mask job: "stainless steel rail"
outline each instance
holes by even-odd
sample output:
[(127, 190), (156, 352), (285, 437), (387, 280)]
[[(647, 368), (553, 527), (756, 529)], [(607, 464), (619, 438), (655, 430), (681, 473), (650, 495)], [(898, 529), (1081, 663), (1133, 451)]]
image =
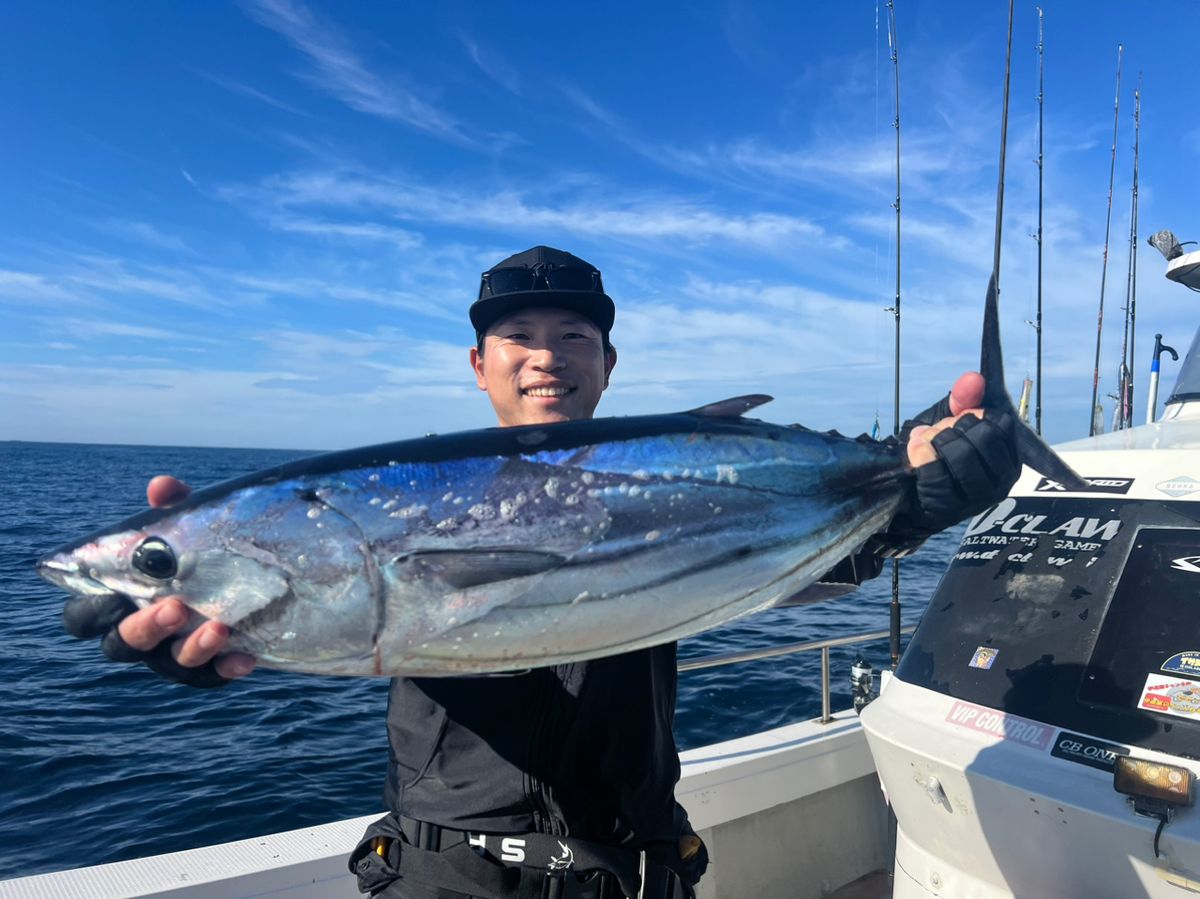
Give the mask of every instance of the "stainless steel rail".
[[(778, 657), (816, 650), (821, 650), (822, 694), (822, 712), (821, 723), (829, 723), (832, 719), (830, 704), (830, 683), (829, 648), (889, 638), (890, 634), (888, 630), (879, 631), (820, 640), (802, 642), (738, 652), (687, 659), (678, 663), (678, 672), (717, 667), (744, 662)], [(912, 633), (916, 628), (911, 625), (900, 629), (902, 635)]]

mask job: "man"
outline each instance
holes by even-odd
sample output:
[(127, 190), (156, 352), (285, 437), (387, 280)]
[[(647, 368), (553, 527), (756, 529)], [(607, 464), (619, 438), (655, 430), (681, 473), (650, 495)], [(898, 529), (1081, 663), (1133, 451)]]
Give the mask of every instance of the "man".
[[(390, 813), (370, 828), (350, 860), (363, 890), (392, 899), (551, 898), (612, 899), (636, 895), (669, 899), (689, 897), (707, 862), (707, 853), (673, 794), (680, 768), (672, 730), (676, 682), (676, 646), (672, 643), (623, 655), (493, 677), (393, 679), (388, 703), (390, 758), (385, 796)], [(618, 359), (609, 337), (616, 311), (594, 266), (558, 249), (537, 247), (510, 257), (483, 274), (479, 297), (469, 312), (477, 337), (469, 356), (478, 386), (487, 393), (501, 427), (591, 418)], [(1010, 422), (981, 418), (982, 378), (966, 374), (947, 398), (919, 417), (906, 446), (918, 474), (910, 506), (870, 546), (837, 567), (826, 580), (853, 585), (880, 572), (883, 555), (909, 551), (934, 532), (1004, 497), (1019, 471)], [(76, 599), (64, 611), (69, 630), (78, 635), (104, 634), (104, 651), (117, 660), (142, 660), (162, 674), (195, 685), (218, 685), (249, 672), (253, 658), (220, 654), (229, 633), (225, 626), (208, 620), (182, 640), (167, 639), (186, 625), (190, 612), (173, 598), (131, 614), (128, 604)], [(151, 505), (168, 505), (188, 494), (186, 485), (161, 476), (147, 486)]]

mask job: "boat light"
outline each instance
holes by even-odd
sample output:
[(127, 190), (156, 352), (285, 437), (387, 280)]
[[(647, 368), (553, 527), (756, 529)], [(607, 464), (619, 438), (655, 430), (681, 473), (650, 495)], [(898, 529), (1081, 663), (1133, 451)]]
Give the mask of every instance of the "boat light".
[(1193, 790), (1194, 774), (1186, 768), (1125, 756), (1117, 756), (1114, 769), (1114, 789), (1119, 793), (1131, 796), (1134, 814), (1157, 819), (1159, 823), (1154, 835), (1153, 846), (1155, 859), (1160, 857), (1159, 841), (1165, 826), (1171, 819), (1176, 807), (1192, 806), (1194, 798)]
[(1192, 806), (1194, 798), (1193, 788), (1194, 774), (1186, 768), (1125, 756), (1117, 756), (1114, 772), (1114, 788), (1117, 792), (1134, 797), (1135, 811), (1157, 817), (1162, 807)]

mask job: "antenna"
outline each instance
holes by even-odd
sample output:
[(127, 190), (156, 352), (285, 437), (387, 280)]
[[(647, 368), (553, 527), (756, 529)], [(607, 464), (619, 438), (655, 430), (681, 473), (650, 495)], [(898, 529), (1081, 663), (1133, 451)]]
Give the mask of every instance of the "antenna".
[(1119, 116), (1119, 101), (1123, 47), (1119, 43), (1116, 82), (1116, 92), (1114, 102), (1114, 131), (1113, 136), (1105, 238), (1097, 329), (1096, 347), (1089, 429), (1089, 436), (1094, 436), (1097, 432), (1097, 419), (1096, 412), (1098, 397), (1102, 328), (1111, 220), (1113, 184), (1115, 176), (1115, 158)]

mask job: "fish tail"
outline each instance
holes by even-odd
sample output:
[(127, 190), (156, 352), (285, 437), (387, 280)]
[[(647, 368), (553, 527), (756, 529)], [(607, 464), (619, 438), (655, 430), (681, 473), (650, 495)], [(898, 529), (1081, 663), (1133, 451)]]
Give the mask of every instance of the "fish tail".
[(1005, 386), (1003, 363), (999, 329), (998, 302), (995, 272), (989, 280), (985, 303), (981, 349), (980, 372), (985, 380), (985, 394), (983, 404), (986, 410), (1009, 414), (1013, 419), (1018, 457), (1022, 463), (1063, 485), (1067, 490), (1087, 490), (1088, 483), (1072, 470), (1020, 417)]

